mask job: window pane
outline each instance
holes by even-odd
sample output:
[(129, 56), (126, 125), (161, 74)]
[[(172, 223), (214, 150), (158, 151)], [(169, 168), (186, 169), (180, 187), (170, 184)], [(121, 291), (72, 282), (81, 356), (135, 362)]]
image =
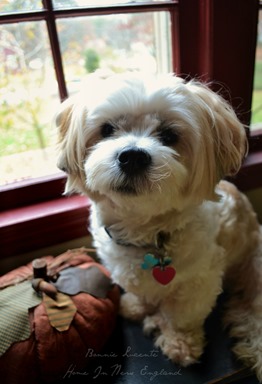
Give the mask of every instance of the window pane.
[(57, 171), (55, 165), (53, 145), (55, 138), (51, 133), (51, 121), (59, 102), (57, 94), (57, 84), (55, 79), (52, 61), (44, 22), (26, 22), (0, 26), (0, 184), (5, 184), (17, 180), (50, 174)]
[(252, 131), (258, 129), (262, 129), (262, 11), (259, 12), (258, 35), (257, 40), (256, 59), (255, 63), (254, 84), (253, 93), (252, 108), (252, 112), (251, 127)]
[(42, 9), (42, 1), (40, 0), (1, 0), (0, 5), (0, 13), (9, 12), (13, 12), (26, 11)]
[(58, 29), (68, 89), (70, 94), (78, 90), (81, 81), (91, 73), (95, 72), (102, 76), (106, 76), (112, 73), (120, 73), (128, 70), (133, 71), (139, 70), (148, 73), (163, 72), (167, 72), (171, 71), (171, 51), (169, 33), (169, 14), (165, 12), (156, 12), (152, 13), (140, 13), (81, 18), (58, 20)]
[[(133, 3), (131, 4), (140, 3), (147, 3), (151, 1), (149, 0), (99, 0), (53, 0), (54, 6), (56, 8), (64, 8), (62, 9), (74, 7), (100, 6), (109, 5), (124, 4)], [(167, 1), (165, 0), (151, 0), (152, 3), (156, 1)]]

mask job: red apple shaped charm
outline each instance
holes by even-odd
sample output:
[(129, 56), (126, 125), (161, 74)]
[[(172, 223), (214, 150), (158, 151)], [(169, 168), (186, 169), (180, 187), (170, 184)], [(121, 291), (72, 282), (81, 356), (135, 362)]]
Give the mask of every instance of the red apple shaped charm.
[(176, 274), (176, 270), (171, 266), (161, 267), (163, 266), (154, 266), (152, 270), (152, 274), (155, 280), (159, 283), (163, 285), (166, 285), (173, 280)]

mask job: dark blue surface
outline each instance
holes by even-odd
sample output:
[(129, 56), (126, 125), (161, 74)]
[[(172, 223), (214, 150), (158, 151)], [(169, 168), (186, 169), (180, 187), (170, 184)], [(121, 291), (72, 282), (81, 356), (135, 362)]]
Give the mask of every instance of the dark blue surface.
[(200, 363), (187, 368), (182, 368), (169, 361), (166, 357), (162, 355), (161, 351), (154, 347), (153, 340), (144, 336), (141, 325), (132, 323), (119, 317), (115, 331), (100, 356), (91, 358), (92, 350), (87, 357), (89, 363), (84, 370), (77, 372), (72, 369), (65, 373), (64, 378), (58, 383), (79, 384), (86, 384), (90, 383), (103, 384), (170, 384), (197, 384), (218, 383), (258, 384), (258, 380), (253, 376), (250, 376), (250, 371), (244, 370), (249, 376), (242, 379), (238, 378), (236, 371), (242, 368), (241, 364), (235, 359), (231, 351), (232, 341), (223, 329), (221, 319), (223, 311), (223, 296), (219, 300), (216, 308), (206, 321), (206, 335), (208, 342)]

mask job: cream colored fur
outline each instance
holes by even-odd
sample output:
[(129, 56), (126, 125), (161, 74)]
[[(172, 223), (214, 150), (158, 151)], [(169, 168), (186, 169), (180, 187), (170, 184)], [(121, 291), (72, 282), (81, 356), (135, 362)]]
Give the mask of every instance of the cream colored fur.
[[(237, 355), (248, 365), (256, 371), (258, 378), (262, 379), (262, 233), (249, 201), (231, 184), (220, 180), (226, 176), (235, 174), (239, 169), (246, 150), (246, 140), (245, 131), (232, 109), (221, 97), (202, 84), (192, 81), (187, 83), (175, 76), (162, 76), (152, 79), (144, 79), (140, 76), (131, 75), (127, 78), (121, 76), (102, 81), (94, 87), (63, 103), (56, 120), (61, 135), (59, 165), (68, 175), (66, 194), (76, 191), (88, 195), (92, 201), (91, 229), (99, 256), (107, 268), (111, 271), (113, 280), (126, 291), (122, 298), (121, 312), (123, 316), (143, 322), (145, 333), (155, 335), (155, 342), (170, 359), (184, 366), (196, 362), (201, 356), (205, 343), (203, 324), (214, 305), (225, 284), (232, 293), (232, 299), (227, 312), (227, 324), (231, 325), (231, 334), (239, 340), (235, 348)], [(140, 268), (145, 254), (155, 242), (159, 232), (168, 233), (169, 238), (164, 245), (176, 271), (176, 277), (165, 286), (154, 280), (150, 270)], [(144, 172), (129, 177), (120, 169), (118, 159), (122, 150), (129, 147), (138, 148), (149, 155), (152, 162)], [(175, 133), (177, 140), (167, 145), (161, 138), (161, 132), (167, 129)], [(112, 128), (111, 134), (102, 134), (105, 124)], [(105, 227), (110, 228), (111, 239), (105, 231)]]

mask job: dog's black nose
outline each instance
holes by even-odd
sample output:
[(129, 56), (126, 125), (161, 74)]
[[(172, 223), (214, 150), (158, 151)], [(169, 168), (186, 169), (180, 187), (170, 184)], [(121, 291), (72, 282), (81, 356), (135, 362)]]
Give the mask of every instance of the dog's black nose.
[(149, 153), (144, 150), (140, 148), (134, 147), (127, 147), (120, 152), (117, 159), (118, 161), (119, 166), (122, 171), (130, 175), (139, 173), (144, 171), (148, 168), (152, 161), (152, 159)]

